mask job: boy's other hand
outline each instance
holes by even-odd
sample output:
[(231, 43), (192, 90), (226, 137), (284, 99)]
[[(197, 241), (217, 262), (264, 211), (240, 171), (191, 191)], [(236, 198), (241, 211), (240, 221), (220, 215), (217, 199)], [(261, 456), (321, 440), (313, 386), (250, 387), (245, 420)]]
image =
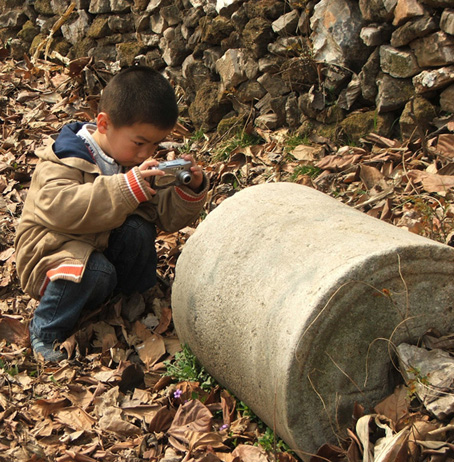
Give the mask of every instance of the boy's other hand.
[(199, 190), (203, 182), (203, 171), (201, 167), (196, 163), (192, 155), (183, 155), (182, 158), (187, 161), (189, 161), (193, 164), (190, 168), (192, 179), (187, 185), (190, 188), (195, 192), (199, 192)]
[[(166, 174), (161, 170), (157, 169), (159, 162), (153, 159), (151, 160), (147, 160), (138, 166), (139, 171), (143, 178), (147, 179), (153, 176), (162, 176)], [(151, 187), (150, 181), (144, 182), (148, 192), (153, 196), (158, 192)]]

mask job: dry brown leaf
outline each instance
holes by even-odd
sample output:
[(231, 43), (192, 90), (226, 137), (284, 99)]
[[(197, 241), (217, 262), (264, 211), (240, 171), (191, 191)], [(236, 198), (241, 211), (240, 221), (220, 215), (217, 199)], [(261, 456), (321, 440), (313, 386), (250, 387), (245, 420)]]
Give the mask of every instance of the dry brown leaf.
[(153, 416), (151, 420), (148, 428), (149, 432), (163, 432), (167, 431), (170, 427), (175, 417), (176, 410), (172, 408), (170, 409), (165, 407), (161, 407), (161, 409)]
[(319, 146), (316, 147), (304, 145), (297, 145), (290, 153), (294, 158), (301, 161), (312, 162), (319, 157), (319, 156), (323, 151), (323, 147)]
[(43, 417), (47, 417), (60, 409), (66, 407), (70, 402), (65, 398), (55, 398), (53, 399), (42, 399), (36, 400), (35, 404), (40, 411)]
[(343, 155), (330, 155), (325, 157), (316, 163), (315, 166), (319, 168), (336, 172), (344, 170), (349, 167), (355, 164), (359, 163), (362, 158), (362, 154), (345, 154)]
[(269, 462), (266, 452), (262, 448), (258, 446), (242, 445), (238, 445), (232, 453), (233, 456), (238, 457), (245, 462)]
[(131, 436), (140, 434), (140, 428), (123, 419), (123, 413), (121, 409), (114, 407), (109, 407), (108, 409), (104, 409), (104, 413), (102, 417), (98, 420), (98, 425), (100, 429), (115, 433), (122, 436), (124, 435)]
[(136, 349), (138, 353), (140, 358), (148, 368), (157, 362), (166, 352), (165, 344), (161, 336), (157, 334), (154, 334), (149, 337), (141, 344), (136, 346)]
[(435, 138), (431, 140), (430, 145), (435, 147), (436, 151), (443, 156), (450, 159), (454, 159), (454, 134), (440, 134)]
[(366, 189), (370, 190), (378, 185), (380, 188), (384, 189), (388, 186), (385, 180), (384, 176), (377, 168), (362, 164), (360, 166), (359, 175), (366, 188)]
[(198, 450), (209, 447), (216, 449), (229, 449), (222, 443), (222, 437), (219, 433), (211, 432), (199, 432), (188, 430), (185, 435), (186, 440), (187, 439), (189, 447), (189, 451)]
[(454, 187), (454, 176), (431, 174), (423, 171), (417, 170), (413, 170), (407, 173), (407, 175), (409, 178), (418, 183), (422, 183), (423, 188), (427, 192), (435, 192), (441, 195), (446, 195), (449, 189)]
[(66, 407), (68, 408), (59, 409), (54, 412), (55, 419), (59, 422), (68, 427), (74, 430), (84, 430), (88, 431), (92, 429), (93, 426), (97, 421), (87, 413), (81, 409), (77, 407)]
[(199, 400), (192, 400), (179, 407), (171, 426), (168, 430), (168, 434), (188, 447), (189, 441), (187, 437), (187, 432), (209, 433), (211, 429), (212, 421), (213, 416), (206, 406), (202, 404)]
[(154, 332), (157, 334), (163, 334), (168, 328), (172, 319), (172, 312), (170, 308), (162, 308), (160, 314), (159, 325), (155, 328)]
[(0, 339), (4, 339), (9, 342), (22, 346), (27, 346), (30, 344), (28, 326), (24, 323), (22, 319), (9, 316), (0, 316)]
[(396, 387), (393, 394), (389, 396), (376, 405), (374, 409), (376, 413), (383, 415), (392, 420), (396, 425), (404, 416), (408, 415), (408, 407), (409, 403), (408, 394), (408, 390), (405, 386), (401, 385), (401, 386)]

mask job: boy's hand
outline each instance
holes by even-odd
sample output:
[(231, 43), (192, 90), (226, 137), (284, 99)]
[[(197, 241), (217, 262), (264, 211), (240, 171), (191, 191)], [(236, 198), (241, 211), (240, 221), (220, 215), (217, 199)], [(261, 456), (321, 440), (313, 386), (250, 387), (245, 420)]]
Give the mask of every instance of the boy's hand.
[(195, 192), (199, 192), (200, 187), (203, 182), (203, 172), (201, 166), (197, 165), (192, 155), (183, 155), (182, 158), (187, 161), (189, 161), (193, 164), (190, 168), (192, 180), (186, 185)]
[[(147, 160), (138, 166), (139, 171), (143, 178), (147, 179), (153, 176), (162, 176), (166, 174), (161, 170), (157, 169), (159, 162), (153, 159), (151, 160)], [(148, 192), (153, 196), (158, 192), (150, 186), (150, 182), (146, 180), (145, 185)]]

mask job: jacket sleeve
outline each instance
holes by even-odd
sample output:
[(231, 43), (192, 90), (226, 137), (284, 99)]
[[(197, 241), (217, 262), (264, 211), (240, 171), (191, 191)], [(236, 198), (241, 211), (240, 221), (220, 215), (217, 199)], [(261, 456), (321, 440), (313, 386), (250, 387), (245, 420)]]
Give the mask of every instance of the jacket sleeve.
[(169, 232), (174, 232), (188, 225), (198, 217), (204, 205), (209, 185), (206, 175), (204, 173), (204, 177), (200, 192), (196, 193), (186, 186), (172, 186), (167, 188), (159, 189), (156, 194), (150, 201), (142, 203), (139, 208), (139, 211), (145, 214), (149, 220), (155, 222), (160, 229)]
[(96, 233), (113, 229), (120, 226), (131, 213), (142, 203), (151, 199), (144, 185), (144, 181), (136, 167), (125, 174), (118, 174), (110, 176), (88, 174), (78, 169), (56, 164), (52, 162), (44, 162), (37, 167), (35, 174), (38, 183), (33, 205), (35, 221), (45, 227), (61, 233), (78, 234)]

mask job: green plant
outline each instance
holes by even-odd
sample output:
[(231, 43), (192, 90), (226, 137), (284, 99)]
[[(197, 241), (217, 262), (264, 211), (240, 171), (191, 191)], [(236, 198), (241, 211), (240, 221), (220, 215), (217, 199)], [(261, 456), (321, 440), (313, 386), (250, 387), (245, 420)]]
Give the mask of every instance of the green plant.
[(286, 153), (288, 153), (300, 145), (307, 145), (309, 144), (309, 140), (307, 136), (302, 137), (301, 135), (293, 134), (286, 139), (284, 149)]
[(422, 375), (420, 368), (411, 366), (410, 365), (406, 372), (414, 377), (407, 379), (407, 388), (408, 386), (407, 395), (409, 399), (414, 399), (417, 395), (418, 389), (421, 386), (426, 387), (430, 387), (429, 376), (427, 375)]
[(277, 438), (273, 431), (267, 426), (264, 434), (258, 438), (258, 443), (265, 451), (274, 453), (281, 452), (291, 452), (289, 447), (284, 441), (279, 438)]
[(241, 130), (240, 132), (222, 142), (219, 147), (214, 153), (215, 160), (223, 160), (227, 159), (231, 152), (236, 149), (258, 144), (261, 144), (265, 141), (260, 137), (253, 134), (249, 134)]
[(17, 365), (13, 365), (11, 366), (6, 362), (2, 359), (0, 357), (0, 369), (2, 369), (8, 374), (12, 376), (14, 376), (18, 374), (19, 372)]
[(194, 354), (190, 350), (188, 346), (184, 345), (182, 351), (176, 353), (173, 361), (164, 361), (165, 366), (168, 368), (164, 375), (172, 377), (178, 381), (188, 381), (199, 382), (201, 388), (208, 391), (216, 384), (215, 380), (210, 376), (199, 362)]
[(205, 137), (205, 133), (201, 130), (197, 130), (189, 137), (184, 144), (184, 145), (179, 148), (180, 153), (184, 154), (188, 154), (191, 153), (192, 145), (200, 141)]
[(296, 181), (297, 178), (301, 175), (307, 175), (312, 179), (317, 177), (321, 172), (319, 168), (312, 165), (303, 165), (295, 168), (290, 178), (291, 181)]

